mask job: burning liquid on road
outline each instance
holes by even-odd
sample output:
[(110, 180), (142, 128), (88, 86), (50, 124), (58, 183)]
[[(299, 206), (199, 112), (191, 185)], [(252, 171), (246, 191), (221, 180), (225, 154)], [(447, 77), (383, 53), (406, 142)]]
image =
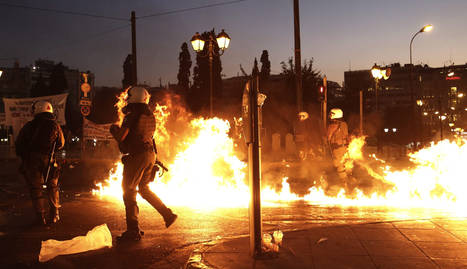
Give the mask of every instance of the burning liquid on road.
[[(308, 180), (317, 183), (308, 189), (308, 194), (300, 196), (292, 192), (287, 177), (282, 177), (281, 188), (264, 186), (261, 195), (263, 202), (293, 201), (302, 200), (321, 205), (366, 206), (384, 206), (410, 208), (436, 208), (452, 212), (458, 215), (467, 215), (463, 205), (467, 203), (464, 193), (467, 188), (464, 162), (467, 158), (467, 144), (465, 140), (452, 141), (444, 140), (409, 155), (411, 163), (410, 168), (397, 169), (373, 155), (366, 157), (362, 150), (365, 143), (365, 137), (356, 137), (350, 143), (345, 164), (348, 168), (357, 166), (366, 171), (369, 179), (364, 183), (358, 178), (349, 178), (349, 185), (353, 186), (345, 188), (341, 185), (329, 186), (322, 174)], [(164, 105), (156, 105), (155, 114), (158, 126), (155, 135), (158, 146), (159, 156), (170, 170), (161, 178), (157, 178), (149, 186), (169, 206), (185, 206), (200, 209), (210, 209), (222, 207), (247, 207), (250, 199), (248, 183), (246, 178), (247, 164), (237, 157), (233, 139), (229, 135), (230, 126), (228, 121), (217, 118), (193, 118), (174, 98), (166, 97)], [(119, 161), (106, 180), (96, 186), (95, 195), (121, 202), (122, 198), (121, 185), (123, 166)], [(125, 104), (121, 100), (118, 105), (120, 111)], [(329, 192), (333, 187), (335, 192)]]

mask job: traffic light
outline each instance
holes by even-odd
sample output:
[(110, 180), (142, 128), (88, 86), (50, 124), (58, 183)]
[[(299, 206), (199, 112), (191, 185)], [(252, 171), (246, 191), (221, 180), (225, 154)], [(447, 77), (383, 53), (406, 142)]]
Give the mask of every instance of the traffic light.
[(319, 93), (318, 95), (319, 101), (324, 101), (324, 94), (325, 96), (324, 90), (324, 86), (322, 85), (320, 86), (319, 87)]

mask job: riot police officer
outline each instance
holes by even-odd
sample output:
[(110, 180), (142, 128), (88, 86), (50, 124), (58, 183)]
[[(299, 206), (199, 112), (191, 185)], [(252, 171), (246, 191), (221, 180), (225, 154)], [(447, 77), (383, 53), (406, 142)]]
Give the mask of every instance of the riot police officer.
[(329, 114), (330, 121), (328, 125), (327, 132), (327, 138), (330, 148), (332, 155), (333, 160), (333, 164), (337, 171), (339, 178), (344, 182), (342, 183), (347, 183), (348, 176), (350, 175), (351, 171), (348, 171), (345, 166), (345, 160), (347, 152), (348, 142), (348, 127), (346, 123), (343, 118), (343, 111), (338, 108), (332, 108)]
[(117, 237), (117, 241), (140, 241), (142, 233), (139, 228), (138, 221), (139, 210), (136, 199), (137, 192), (154, 207), (163, 217), (167, 228), (176, 220), (177, 216), (168, 208), (164, 204), (149, 188), (148, 184), (154, 179), (151, 174), (156, 158), (155, 145), (152, 141), (156, 126), (155, 118), (148, 105), (150, 96), (146, 89), (136, 86), (128, 89), (128, 105), (122, 110), (125, 115), (121, 128), (117, 125), (112, 125), (110, 131), (119, 144), (120, 151), (124, 154), (122, 161), (124, 165), (122, 186), (123, 190), (123, 198), (125, 206), (127, 230), (121, 236)]
[[(22, 160), (20, 170), (24, 176), (29, 187), (33, 206), (36, 212), (38, 225), (47, 225), (46, 210), (46, 203), (48, 202), (50, 208), (49, 223), (55, 223), (60, 220), (59, 213), (60, 204), (59, 200), (58, 173), (59, 168), (57, 162), (49, 157), (57, 151), (63, 148), (65, 141), (63, 133), (60, 126), (56, 121), (53, 111), (52, 105), (46, 101), (38, 101), (33, 104), (32, 111), (34, 115), (34, 119), (26, 123), (20, 131), (15, 143), (16, 149), (16, 153)], [(46, 195), (43, 190), (43, 185), (46, 185), (47, 193)]]

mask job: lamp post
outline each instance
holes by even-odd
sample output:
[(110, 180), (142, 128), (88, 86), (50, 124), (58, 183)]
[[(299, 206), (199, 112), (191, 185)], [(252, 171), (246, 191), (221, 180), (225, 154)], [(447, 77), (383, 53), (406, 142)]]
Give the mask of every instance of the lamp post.
[[(381, 68), (375, 63), (371, 70), (372, 75), (375, 80), (375, 103), (376, 113), (379, 114), (378, 101), (378, 93), (379, 83), (380, 79), (384, 78), (386, 80), (388, 79), (391, 73), (391, 69), (389, 68)], [(379, 132), (378, 130), (377, 141), (377, 151), (380, 152), (380, 137)], [(361, 122), (363, 121), (362, 116), (361, 117)], [(364, 128), (362, 127), (361, 127), (361, 131)], [(362, 112), (362, 107), (361, 110)], [(361, 125), (362, 126), (363, 122)]]
[(384, 78), (386, 80), (388, 79), (391, 73), (391, 69), (389, 68), (382, 68), (380, 67), (375, 63), (371, 70), (371, 73), (373, 77), (375, 80), (375, 105), (377, 113), (379, 111), (378, 106), (378, 93), (379, 83), (380, 79)]
[(423, 100), (419, 99), (417, 99), (416, 104), (418, 107), (418, 114), (417, 112), (418, 119), (420, 123), (420, 128), (418, 130), (418, 134), (420, 139), (423, 139), (424, 129), (423, 131), (424, 127), (422, 113), (423, 113), (423, 109), (422, 107), (424, 104)]
[[(209, 57), (210, 82), (210, 97), (209, 101), (210, 107), (210, 117), (214, 116), (213, 115), (213, 60), (214, 56), (221, 56), (225, 51), (228, 47), (230, 43), (230, 37), (225, 32), (223, 28), (222, 30), (215, 39), (213, 32), (209, 33), (209, 38), (205, 41), (197, 31), (193, 37), (192, 36), (191, 43), (193, 48), (196, 53), (202, 57)], [(208, 49), (207, 54), (202, 54), (205, 42), (208, 42)], [(214, 43), (216, 40), (218, 47), (221, 51), (219, 53), (214, 50)]]
[[(415, 105), (413, 83), (413, 71), (412, 52), (412, 47), (413, 41), (418, 34), (431, 31), (433, 29), (433, 25), (429, 24), (423, 27), (417, 32), (415, 33), (411, 39), (409, 49), (410, 47), (410, 63), (409, 80), (411, 99), (410, 98), (411, 103), (412, 121), (413, 122), (415, 118)], [(415, 140), (414, 142), (414, 146), (416, 144)]]

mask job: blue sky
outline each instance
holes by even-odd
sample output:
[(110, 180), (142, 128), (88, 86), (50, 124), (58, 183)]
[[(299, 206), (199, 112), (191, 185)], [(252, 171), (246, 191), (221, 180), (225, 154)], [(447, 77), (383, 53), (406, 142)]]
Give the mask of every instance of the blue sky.
[[(463, 0), (385, 0), (300, 0), (302, 60), (314, 58), (316, 67), (330, 79), (342, 83), (345, 70), (369, 69), (373, 64), (407, 63), (409, 59), (409, 43), (412, 36), (424, 25), (430, 23), (435, 26), (432, 32), (418, 35), (413, 44), (413, 63), (425, 63), (431, 66), (440, 66), (451, 63), (462, 64), (467, 63), (467, 18), (467, 1)], [(223, 73), (228, 77), (237, 75), (240, 63), (246, 70), (250, 70), (255, 56), (259, 58), (263, 49), (269, 50), (273, 73), (280, 73), (280, 62), (293, 55), (293, 0), (248, 0), (233, 4), (138, 20), (137, 27), (139, 80), (157, 86), (161, 77), (163, 84), (176, 82), (178, 67), (178, 53), (183, 42), (188, 42), (196, 31), (200, 32), (214, 28), (218, 31), (224, 29), (232, 37), (231, 46), (222, 57)], [(97, 85), (121, 86), (123, 60), (131, 50), (130, 27), (124, 27), (130, 22), (60, 14), (0, 6), (0, 62), (0, 66), (11, 66), (14, 61), (1, 59), (13, 57), (18, 58), (22, 66), (32, 64), (37, 57), (61, 62), (71, 67), (95, 72)], [(155, 13), (231, 1), (229, 0), (126, 0), (37, 1), (30, 0), (0, 1), (0, 2), (88, 13), (129, 19), (131, 10), (136, 11), (137, 17)], [(193, 61), (195, 56), (190, 46), (190, 51)], [(120, 27), (125, 28), (109, 32)]]

